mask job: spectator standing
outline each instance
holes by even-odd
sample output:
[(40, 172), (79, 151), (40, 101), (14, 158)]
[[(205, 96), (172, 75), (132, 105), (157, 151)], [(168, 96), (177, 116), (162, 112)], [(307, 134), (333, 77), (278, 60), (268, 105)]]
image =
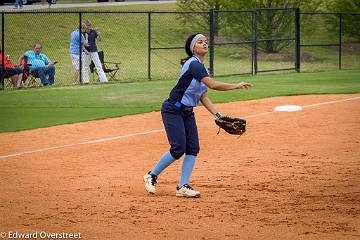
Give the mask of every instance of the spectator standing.
[(23, 4), (22, 0), (15, 0), (15, 4), (14, 9), (16, 9), (23, 8)]
[(49, 8), (50, 8), (52, 4), (52, 0), (47, 0)]
[(96, 42), (97, 41), (101, 41), (101, 36), (99, 32), (92, 28), (92, 24), (88, 19), (84, 22), (86, 26), (85, 40), (86, 38), (86, 45), (85, 45), (91, 59), (94, 64), (99, 77), (100, 82), (103, 83), (107, 83), (108, 81), (105, 73), (103, 69), (102, 64), (99, 58)]
[(85, 84), (89, 83), (88, 62), (87, 58), (88, 52), (85, 48), (85, 38), (84, 34), (86, 31), (86, 25), (82, 23), (81, 27), (81, 31), (78, 29), (76, 29), (71, 33), (70, 38), (70, 47), (69, 51), (72, 63), (75, 84), (79, 83), (80, 81), (80, 55), (81, 53), (82, 63), (82, 79), (81, 83), (85, 83)]
[(44, 5), (47, 3), (49, 8), (50, 8), (53, 2), (52, 0), (41, 0), (43, 6)]

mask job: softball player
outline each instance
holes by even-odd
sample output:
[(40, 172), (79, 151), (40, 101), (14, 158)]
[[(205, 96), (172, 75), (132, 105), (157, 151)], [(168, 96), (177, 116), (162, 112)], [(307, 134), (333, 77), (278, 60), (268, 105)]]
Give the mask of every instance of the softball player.
[(203, 62), (208, 51), (208, 42), (206, 37), (201, 34), (194, 34), (189, 36), (185, 44), (185, 50), (188, 56), (180, 61), (183, 66), (177, 83), (170, 93), (169, 98), (164, 101), (161, 110), (162, 119), (170, 146), (170, 150), (164, 153), (152, 170), (143, 176), (145, 184), (145, 188), (149, 193), (154, 194), (156, 190), (157, 179), (161, 172), (175, 161), (185, 154), (183, 161), (180, 180), (177, 187), (176, 196), (181, 197), (200, 197), (200, 192), (193, 189), (189, 184), (190, 179), (197, 155), (200, 149), (199, 144), (198, 133), (193, 109), (200, 101), (210, 113), (218, 118), (222, 116), (216, 109), (206, 94), (208, 88), (216, 90), (223, 91), (246, 88), (253, 85), (243, 82), (236, 84), (229, 84), (215, 81), (211, 78), (206, 70)]

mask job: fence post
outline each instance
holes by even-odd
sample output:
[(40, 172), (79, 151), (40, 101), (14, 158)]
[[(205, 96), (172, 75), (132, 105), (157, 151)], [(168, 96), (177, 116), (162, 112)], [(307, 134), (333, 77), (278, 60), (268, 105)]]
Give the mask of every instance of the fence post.
[(253, 40), (252, 47), (252, 75), (257, 74), (258, 69), (257, 60), (257, 23), (256, 16), (257, 10), (255, 9), (253, 9), (252, 14), (252, 42)]
[(343, 14), (341, 12), (339, 15), (339, 51), (338, 49), (339, 53), (339, 70), (343, 69), (342, 68), (342, 18)]
[(152, 11), (148, 12), (148, 80), (151, 80), (151, 12)]
[(296, 72), (300, 72), (301, 68), (301, 55), (300, 40), (301, 42), (300, 33), (300, 8), (296, 8), (295, 11), (295, 68)]
[(214, 9), (210, 9), (209, 12), (209, 36), (209, 46), (210, 54), (209, 67), (209, 71), (211, 76), (214, 76), (214, 53), (215, 35), (214, 37), (215, 31), (215, 11)]
[(79, 72), (79, 80), (81, 85), (83, 83), (82, 76), (82, 51), (83, 53), (82, 44), (82, 33), (81, 29), (82, 21), (82, 14), (83, 13), (79, 12), (79, 67), (80, 65)]
[(4, 20), (4, 12), (2, 12), (2, 30), (1, 47), (1, 53), (2, 51), (1, 58), (2, 62), (0, 74), (1, 73), (0, 79), (1, 83), (1, 85), (0, 90), (4, 90), (4, 83), (5, 65), (4, 60), (5, 56), (4, 49), (4, 32), (5, 34), (4, 27), (5, 27)]

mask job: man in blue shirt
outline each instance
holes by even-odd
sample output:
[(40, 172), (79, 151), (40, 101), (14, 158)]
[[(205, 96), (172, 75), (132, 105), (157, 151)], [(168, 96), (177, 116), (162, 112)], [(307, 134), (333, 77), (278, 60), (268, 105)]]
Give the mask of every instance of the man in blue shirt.
[[(81, 34), (79, 30), (80, 29), (75, 29), (70, 35), (70, 46), (69, 51), (72, 63), (75, 84), (79, 83), (80, 71), (80, 55), (81, 53), (82, 65), (81, 63), (82, 73), (82, 79), (81, 83), (89, 83), (88, 62), (88, 52), (85, 48), (85, 39), (84, 34), (86, 30), (87, 29), (85, 24), (81, 24)], [(81, 42), (81, 47), (80, 45)]]
[(34, 47), (34, 50), (30, 50), (24, 53), (24, 56), (27, 57), (27, 62), (30, 66), (29, 68), (29, 72), (32, 73), (35, 71), (37, 72), (42, 84), (46, 86), (54, 84), (55, 68), (54, 64), (51, 61), (46, 55), (41, 53), (42, 49), (42, 47), (40, 43), (36, 43)]

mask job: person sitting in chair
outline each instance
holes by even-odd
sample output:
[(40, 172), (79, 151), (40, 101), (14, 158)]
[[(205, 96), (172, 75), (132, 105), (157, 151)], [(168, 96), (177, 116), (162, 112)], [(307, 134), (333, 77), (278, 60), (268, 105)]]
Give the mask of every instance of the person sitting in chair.
[(40, 79), (43, 86), (47, 86), (55, 84), (54, 83), (55, 72), (55, 68), (54, 63), (51, 62), (51, 61), (46, 55), (41, 53), (42, 49), (42, 47), (40, 43), (36, 43), (34, 46), (34, 50), (29, 50), (24, 53), (24, 57), (27, 57), (27, 62), (29, 66), (29, 70), (30, 74), (36, 71)]
[(19, 67), (13, 64), (11, 59), (9, 55), (4, 54), (4, 66), (3, 68), (2, 61), (2, 52), (0, 52), (0, 73), (3, 77), (4, 78), (10, 78), (12, 82), (13, 86), (18, 88), (22, 87), (22, 69)]
[(99, 32), (92, 28), (92, 26), (91, 21), (87, 20), (83, 23), (86, 25), (85, 39), (85, 46), (88, 52), (91, 59), (94, 64), (99, 77), (100, 83), (104, 83), (108, 82), (108, 80), (102, 66), (102, 64), (100, 60), (97, 48), (96, 41), (101, 41), (101, 37)]

